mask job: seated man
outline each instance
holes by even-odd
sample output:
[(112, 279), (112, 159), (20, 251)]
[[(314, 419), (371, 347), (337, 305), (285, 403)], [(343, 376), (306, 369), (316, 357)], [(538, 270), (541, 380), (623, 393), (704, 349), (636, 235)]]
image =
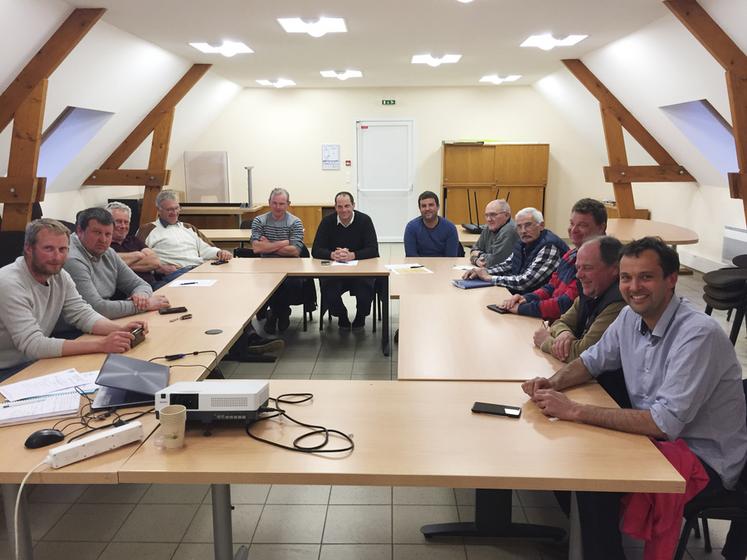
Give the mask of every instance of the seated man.
[[(379, 257), (377, 235), (372, 221), (369, 216), (354, 209), (354, 199), (351, 193), (344, 191), (335, 196), (335, 214), (331, 214), (322, 219), (312, 246), (312, 257), (317, 258), (345, 262)], [(374, 293), (374, 278), (326, 278), (319, 280), (324, 300), (332, 315), (338, 317), (338, 325), (340, 329), (351, 329), (347, 311), (342, 301), (342, 294), (348, 290), (356, 298), (357, 310), (352, 326), (355, 330), (364, 328), (366, 316), (370, 314)]]
[(601, 202), (587, 198), (578, 201), (572, 208), (568, 230), (569, 238), (574, 246), (561, 257), (559, 267), (552, 275), (548, 283), (534, 291), (525, 295), (517, 294), (503, 302), (502, 306), (513, 313), (538, 317), (548, 321), (555, 321), (569, 308), (578, 294), (575, 263), (577, 250), (586, 240), (604, 234), (606, 230), (607, 218), (606, 209)]
[[(69, 274), (62, 269), (68, 253), (70, 231), (59, 222), (49, 219), (37, 219), (26, 226), (23, 255), (14, 262), (0, 269), (0, 321), (0, 380), (6, 379), (37, 359), (89, 353), (120, 353), (128, 350), (133, 339), (131, 331), (139, 327), (147, 328), (145, 321), (134, 321), (124, 324), (115, 323), (97, 313), (79, 295)], [(82, 331), (100, 336), (90, 340), (67, 340), (49, 337), (60, 317)]]
[(129, 234), (131, 219), (131, 208), (125, 204), (116, 201), (107, 204), (104, 208), (111, 213), (114, 221), (114, 231), (112, 237), (111, 247), (136, 274), (151, 285), (154, 290), (164, 284), (157, 278), (177, 271), (177, 266), (162, 263), (154, 251), (146, 246), (144, 242), (135, 235)]
[(510, 256), (496, 266), (488, 268), (478, 267), (466, 272), (462, 278), (469, 279), (478, 278), (509, 289), (513, 293), (526, 293), (538, 288), (544, 284), (558, 267), (561, 256), (568, 251), (567, 245), (550, 230), (545, 229), (543, 214), (534, 208), (529, 207), (519, 211), (516, 216), (516, 226), (520, 239)]
[(410, 257), (452, 257), (463, 256), (464, 252), (460, 245), (456, 228), (449, 220), (438, 216), (439, 204), (438, 196), (433, 192), (425, 191), (418, 196), (418, 203), (421, 216), (413, 219), (406, 226), (404, 236), (405, 256)]
[[(675, 294), (679, 261), (677, 253), (657, 238), (648, 237), (633, 242), (623, 248), (620, 264), (620, 291), (627, 305), (597, 343), (548, 379), (536, 378), (524, 383), (523, 388), (545, 415), (670, 441), (681, 438), (700, 460), (711, 480), (702, 492), (706, 495), (734, 487), (743, 469), (747, 455), (747, 432), (741, 368), (729, 339), (718, 323)], [(585, 558), (624, 559), (619, 525), (620, 493), (577, 492)], [(585, 405), (571, 400), (560, 391), (588, 381), (602, 372), (622, 368), (633, 409), (616, 409)], [(744, 559), (746, 552), (747, 523), (733, 522), (722, 553), (727, 559)]]
[[(262, 257), (299, 257), (304, 246), (303, 241), (304, 230), (301, 220), (287, 211), (290, 202), (288, 191), (282, 188), (276, 188), (271, 191), (268, 203), (271, 211), (255, 217), (252, 222), (251, 227), (252, 232), (251, 239), (252, 249), (254, 253)], [(274, 334), (278, 329), (282, 333), (289, 328), (291, 311), (289, 302), (293, 293), (300, 293), (303, 288), (303, 280), (299, 278), (286, 278), (269, 299), (269, 310), (264, 328), (267, 333)]]
[(169, 306), (168, 299), (162, 295), (154, 295), (151, 286), (133, 272), (110, 246), (114, 227), (112, 214), (103, 208), (89, 208), (78, 213), (76, 228), (76, 233), (71, 236), (69, 254), (64, 266), (76, 284), (76, 288), (84, 300), (100, 314), (110, 319), (115, 319), (142, 312), (155, 310)]
[(494, 267), (510, 256), (514, 247), (519, 240), (515, 225), (511, 217), (511, 208), (505, 199), (498, 199), (488, 203), (485, 209), (486, 226), (481, 233), (477, 241), (472, 248), (470, 254), (470, 262), (474, 265), (480, 267)]
[(229, 260), (233, 257), (231, 252), (219, 249), (210, 242), (192, 225), (179, 221), (179, 213), (181, 209), (174, 190), (163, 190), (156, 196), (156, 205), (158, 213), (158, 219), (154, 222), (142, 226), (136, 235), (149, 247), (153, 249), (163, 263), (175, 266), (178, 270), (165, 276), (162, 280), (167, 283), (186, 272), (208, 260), (216, 259), (221, 260)]

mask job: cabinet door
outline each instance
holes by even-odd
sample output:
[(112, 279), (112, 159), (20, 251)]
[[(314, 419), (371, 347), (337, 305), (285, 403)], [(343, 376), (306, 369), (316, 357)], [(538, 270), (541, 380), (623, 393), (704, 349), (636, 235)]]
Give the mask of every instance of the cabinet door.
[(444, 144), (443, 149), (443, 185), (492, 185), (494, 181), (494, 146), (474, 145), (464, 145)]
[(322, 217), (321, 206), (314, 206), (298, 205), (298, 206), (289, 206), (289, 212), (296, 216), (302, 221), (304, 228), (304, 243), (310, 248), (312, 244)]
[(547, 185), (547, 180), (549, 153), (549, 144), (513, 144), (511, 145), (496, 145), (494, 159), (495, 181), (497, 186), (508, 185)]
[(500, 186), (498, 192), (498, 198), (508, 198), (508, 202), (510, 206), (514, 217), (519, 210), (528, 207), (532, 207), (544, 212), (544, 187), (534, 186), (535, 187), (517, 186)]

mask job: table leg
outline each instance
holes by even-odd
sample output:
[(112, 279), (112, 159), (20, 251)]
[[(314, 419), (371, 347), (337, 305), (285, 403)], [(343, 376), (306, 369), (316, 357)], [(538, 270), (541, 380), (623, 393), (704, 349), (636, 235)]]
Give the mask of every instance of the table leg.
[(27, 516), (28, 506), (25, 494), (22, 496), (19, 508), (19, 534), (15, 536), (14, 517), (15, 502), (20, 485), (16, 484), (2, 484), (3, 507), (10, 550), (10, 558), (14, 558), (15, 550), (15, 538), (19, 538), (19, 560), (33, 560), (33, 548), (30, 529)]
[(233, 550), (232, 523), (232, 509), (230, 497), (230, 485), (226, 484), (211, 484), (212, 502), (213, 528), (214, 548), (214, 556), (215, 560), (245, 560), (248, 556), (248, 548), (242, 545), (234, 557)]
[(583, 560), (583, 553), (578, 505), (576, 498), (576, 492), (572, 492), (571, 495), (570, 520), (569, 539), (569, 560)]
[(390, 356), (390, 342), (389, 338), (390, 320), (390, 310), (389, 287), (389, 277), (384, 275), (383, 280), (382, 307), (382, 351), (385, 356)]
[(511, 520), (512, 490), (505, 490), (476, 489), (475, 522), (460, 522), (454, 523), (432, 524), (421, 527), (421, 531), (426, 538), (459, 536), (464, 537), (498, 537), (521, 538), (544, 538), (560, 540), (565, 536), (565, 531), (559, 528), (532, 524), (514, 523)]

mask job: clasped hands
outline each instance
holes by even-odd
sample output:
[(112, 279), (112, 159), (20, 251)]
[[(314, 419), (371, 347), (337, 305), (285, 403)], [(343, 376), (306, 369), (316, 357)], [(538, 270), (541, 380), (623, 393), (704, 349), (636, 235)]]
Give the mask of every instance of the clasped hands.
[(341, 248), (337, 247), (330, 255), (330, 259), (339, 262), (347, 262), (355, 260), (355, 253), (346, 248)]
[(554, 417), (563, 420), (569, 420), (573, 421), (577, 420), (578, 404), (571, 400), (564, 394), (554, 389), (552, 383), (548, 378), (536, 377), (522, 383), (522, 390), (529, 395), (531, 399), (545, 416), (550, 417)]

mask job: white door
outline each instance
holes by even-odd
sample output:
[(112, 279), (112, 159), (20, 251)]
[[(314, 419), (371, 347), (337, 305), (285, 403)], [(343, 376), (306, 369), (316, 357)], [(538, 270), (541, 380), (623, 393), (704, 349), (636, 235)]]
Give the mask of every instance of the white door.
[(380, 242), (402, 242), (406, 222), (417, 214), (414, 180), (413, 147), (413, 120), (399, 120), (397, 121), (357, 121), (357, 209), (371, 216)]

